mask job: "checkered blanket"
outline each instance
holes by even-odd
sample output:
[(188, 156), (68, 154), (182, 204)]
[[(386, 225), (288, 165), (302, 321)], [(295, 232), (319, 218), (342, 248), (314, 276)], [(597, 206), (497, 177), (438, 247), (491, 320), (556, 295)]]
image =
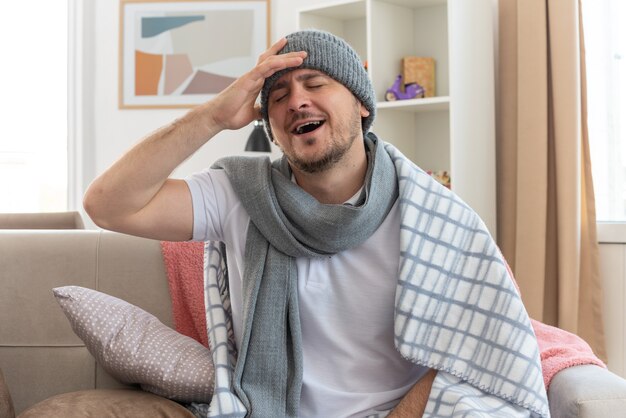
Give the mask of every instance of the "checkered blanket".
[[(412, 362), (439, 370), (432, 387), (424, 416), (432, 417), (471, 416), (498, 417), (549, 417), (549, 409), (542, 375), (538, 346), (529, 318), (499, 250), (478, 215), (455, 195), (413, 164), (391, 145), (384, 146), (394, 162), (399, 183), (399, 204), (401, 212), (401, 254), (395, 304), (395, 344), (402, 356)], [(208, 333), (216, 372), (214, 396), (210, 405), (193, 404), (196, 415), (211, 417), (243, 417), (247, 413), (232, 390), (232, 376), (237, 355), (232, 328), (224, 247), (222, 243), (206, 242), (205, 247), (205, 301)]]

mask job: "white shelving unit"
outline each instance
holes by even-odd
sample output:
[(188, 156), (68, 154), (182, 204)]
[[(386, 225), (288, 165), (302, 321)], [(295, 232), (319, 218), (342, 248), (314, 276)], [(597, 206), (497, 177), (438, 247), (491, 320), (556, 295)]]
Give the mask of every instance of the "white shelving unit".
[[(477, 211), (494, 235), (496, 226), (495, 207), (495, 136), (493, 11), (491, 0), (346, 0), (313, 5), (299, 11), (299, 27), (326, 30), (347, 40), (367, 64), (378, 102), (378, 114), (371, 130), (384, 140), (392, 143), (424, 170), (447, 170), (451, 175), (452, 189)], [(390, 87), (401, 70), (401, 61), (404, 56), (426, 56), (435, 58), (435, 97), (391, 102), (384, 101), (385, 90)]]

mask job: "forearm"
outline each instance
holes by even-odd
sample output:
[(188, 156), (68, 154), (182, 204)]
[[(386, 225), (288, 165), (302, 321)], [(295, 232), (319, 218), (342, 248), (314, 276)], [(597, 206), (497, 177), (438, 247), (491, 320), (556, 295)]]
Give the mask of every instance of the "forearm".
[(404, 397), (394, 410), (387, 416), (390, 418), (411, 418), (420, 417), (423, 415), (429, 396), (434, 378), (436, 377), (437, 371), (432, 369), (418, 381)]
[(113, 229), (110, 224), (116, 220), (137, 212), (146, 206), (154, 197), (161, 188), (173, 170), (195, 152), (222, 129), (211, 118), (212, 104), (208, 102), (195, 108), (182, 117), (152, 133), (138, 143), (103, 173), (90, 185), (84, 198), (85, 209), (96, 223), (106, 228)]

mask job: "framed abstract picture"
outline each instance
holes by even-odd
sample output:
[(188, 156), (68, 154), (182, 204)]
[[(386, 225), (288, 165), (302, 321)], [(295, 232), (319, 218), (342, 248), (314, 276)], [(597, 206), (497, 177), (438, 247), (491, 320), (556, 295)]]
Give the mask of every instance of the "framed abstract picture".
[(208, 100), (254, 66), (258, 57), (269, 45), (270, 0), (243, 0), (211, 1), (189, 0), (184, 1), (138, 0), (120, 0), (120, 37), (119, 108), (179, 108), (192, 107)]

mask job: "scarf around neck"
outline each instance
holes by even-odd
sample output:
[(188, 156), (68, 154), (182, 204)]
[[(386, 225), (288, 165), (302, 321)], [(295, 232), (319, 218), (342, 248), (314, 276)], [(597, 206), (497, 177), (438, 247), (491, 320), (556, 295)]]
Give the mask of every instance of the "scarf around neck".
[(387, 216), (398, 196), (398, 185), (393, 161), (374, 134), (369, 133), (364, 142), (370, 154), (365, 181), (365, 202), (360, 206), (322, 204), (290, 180), (291, 174), (286, 157), (270, 163), (269, 159), (234, 157), (225, 158), (215, 163), (214, 168), (223, 169), (250, 217), (245, 247), (243, 283), (243, 332), (233, 379), (233, 388), (251, 417), (296, 417), (298, 413), (302, 380), (302, 348), (297, 289), (297, 272), (295, 258), (328, 256), (360, 245), (374, 233)]

